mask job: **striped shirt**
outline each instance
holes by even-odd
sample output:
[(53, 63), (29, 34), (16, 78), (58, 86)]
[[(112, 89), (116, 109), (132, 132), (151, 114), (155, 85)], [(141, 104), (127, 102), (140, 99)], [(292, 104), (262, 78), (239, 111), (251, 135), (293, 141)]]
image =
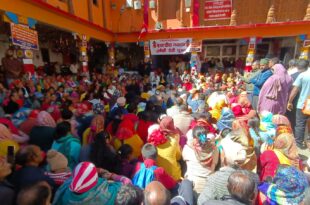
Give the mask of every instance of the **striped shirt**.
[(236, 171), (234, 168), (225, 166), (227, 167), (223, 167), (218, 171), (208, 177), (204, 190), (201, 193), (198, 199), (198, 205), (203, 205), (206, 201), (211, 200), (218, 200), (222, 198), (224, 196), (229, 194), (227, 187), (228, 179), (231, 174), (235, 171)]

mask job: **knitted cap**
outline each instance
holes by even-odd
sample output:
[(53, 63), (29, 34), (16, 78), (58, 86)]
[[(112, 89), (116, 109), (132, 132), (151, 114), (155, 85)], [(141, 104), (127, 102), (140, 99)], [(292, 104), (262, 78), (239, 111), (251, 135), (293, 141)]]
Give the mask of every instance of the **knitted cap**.
[(57, 150), (49, 150), (47, 153), (46, 159), (50, 167), (51, 171), (56, 171), (62, 169), (66, 169), (68, 166), (68, 161), (66, 157), (61, 153), (56, 151)]
[(98, 179), (98, 174), (95, 165), (89, 162), (82, 162), (78, 164), (74, 170), (73, 175), (72, 181), (69, 188), (70, 188), (71, 191), (75, 193), (80, 194), (84, 193), (96, 186)]

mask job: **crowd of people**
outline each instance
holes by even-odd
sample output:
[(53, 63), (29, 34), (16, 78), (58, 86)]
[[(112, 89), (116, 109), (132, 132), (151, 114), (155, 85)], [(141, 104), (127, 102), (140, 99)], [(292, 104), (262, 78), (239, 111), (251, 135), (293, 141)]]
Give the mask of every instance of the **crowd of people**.
[(126, 74), (113, 70), (88, 76), (76, 74), (64, 75), (29, 74), (14, 79), (10, 78), (7, 87), (0, 84), (0, 203), (4, 205), (76, 205), (80, 204), (87, 205), (140, 205), (193, 205), (234, 204), (238, 205), (267, 204), (310, 204), (309, 173), (309, 163), (299, 157), (298, 151), (306, 149), (309, 144), (309, 120), (309, 114), (305, 105), (310, 95), (310, 75), (309, 62), (305, 60), (292, 60), (287, 68), (281, 64), (277, 58), (267, 59), (253, 62), (252, 70), (241, 73), (240, 69), (224, 70), (208, 66), (199, 72), (195, 67), (191, 69), (176, 65), (166, 76), (161, 70), (154, 70), (148, 75)]

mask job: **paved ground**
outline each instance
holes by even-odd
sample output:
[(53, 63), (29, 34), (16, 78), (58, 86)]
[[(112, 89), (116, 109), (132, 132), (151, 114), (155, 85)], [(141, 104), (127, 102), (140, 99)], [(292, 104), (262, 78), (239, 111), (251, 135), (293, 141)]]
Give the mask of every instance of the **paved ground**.
[(310, 159), (310, 149), (303, 150), (299, 149), (298, 148), (299, 155), (303, 161), (305, 163), (308, 159), (309, 157)]

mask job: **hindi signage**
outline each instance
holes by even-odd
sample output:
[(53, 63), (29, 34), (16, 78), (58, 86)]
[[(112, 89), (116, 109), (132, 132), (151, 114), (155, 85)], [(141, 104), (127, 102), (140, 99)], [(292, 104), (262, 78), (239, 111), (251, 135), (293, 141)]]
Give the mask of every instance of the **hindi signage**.
[(154, 55), (177, 55), (184, 54), (190, 51), (192, 40), (191, 38), (180, 38), (176, 39), (169, 39), (151, 40), (150, 42), (150, 46), (151, 54)]
[(38, 40), (38, 36), (37, 31), (34, 30), (25, 25), (11, 23), (11, 31), (12, 43), (15, 45), (19, 46), (24, 49), (28, 49), (37, 50), (39, 49)]
[(204, 19), (205, 21), (214, 20), (230, 19), (232, 11), (232, 0), (206, 0), (205, 3), (205, 10)]

